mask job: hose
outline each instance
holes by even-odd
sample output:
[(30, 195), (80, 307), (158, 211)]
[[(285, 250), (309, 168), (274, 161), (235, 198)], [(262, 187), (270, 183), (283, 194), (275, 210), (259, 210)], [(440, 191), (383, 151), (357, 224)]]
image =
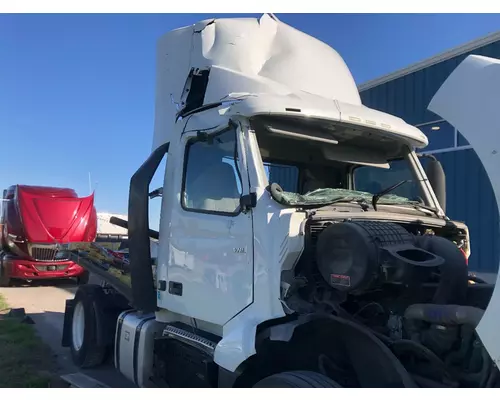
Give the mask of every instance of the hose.
[(411, 340), (405, 339), (400, 339), (392, 342), (392, 351), (396, 354), (401, 354), (407, 352), (412, 352), (425, 358), (439, 370), (444, 374), (442, 375), (447, 375), (447, 368), (445, 364), (436, 354), (426, 347), (417, 342)]
[(410, 320), (421, 320), (432, 324), (449, 325), (469, 325), (475, 328), (479, 323), (485, 311), (476, 307), (453, 305), (427, 304), (413, 304), (407, 308), (404, 314), (405, 319)]
[(446, 261), (439, 267), (440, 273), (440, 279), (438, 287), (434, 296), (433, 303), (442, 305), (449, 304), (465, 304), (468, 287), (468, 269), (466, 260), (461, 252), (453, 242), (445, 238), (433, 235), (424, 235), (420, 236), (416, 236), (416, 245), (421, 248), (442, 258)]

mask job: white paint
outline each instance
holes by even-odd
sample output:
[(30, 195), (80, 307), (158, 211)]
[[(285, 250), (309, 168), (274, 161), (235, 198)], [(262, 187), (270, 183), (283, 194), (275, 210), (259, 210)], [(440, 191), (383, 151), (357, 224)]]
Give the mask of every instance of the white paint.
[[(161, 234), (170, 239), (160, 242), (158, 257), (158, 268), (157, 272), (159, 279), (166, 279), (183, 284), (183, 296), (178, 296), (165, 292), (160, 292), (159, 307), (184, 315), (222, 326), (244, 308), (252, 302), (253, 296), (252, 278), (253, 274), (252, 215), (241, 213), (235, 216), (199, 212), (192, 209), (183, 209), (180, 199), (182, 187), (183, 173), (177, 173), (170, 179), (166, 180), (162, 208)], [(178, 146), (172, 148), (167, 161), (167, 170), (183, 171), (184, 167), (186, 143), (197, 135), (193, 133), (186, 133)], [(243, 186), (248, 194), (249, 185), (247, 175), (242, 173)], [(192, 125), (188, 123), (185, 130), (190, 130)], [(244, 171), (241, 164), (242, 157), (240, 157), (240, 170)], [(238, 137), (233, 129), (234, 138)], [(218, 181), (216, 175), (213, 182)]]
[[(491, 182), (497, 203), (500, 197), (500, 176), (498, 172), (500, 168), (500, 121), (497, 117), (500, 107), (500, 60), (479, 56), (468, 56), (452, 73), (437, 92), (429, 106), (429, 110), (441, 116), (458, 129), (474, 149), (483, 164)], [(498, 315), (500, 315), (500, 276), (497, 276), (496, 286), (490, 303), (477, 329), (478, 334), (490, 355), (500, 368), (500, 342), (498, 338)]]
[(177, 143), (180, 131), (175, 127), (180, 123), (176, 118), (178, 111), (184, 107), (191, 84), (190, 72), (194, 70), (210, 70), (207, 88), (203, 101), (203, 105), (226, 101), (231, 106), (227, 109), (218, 108), (222, 114), (250, 116), (260, 114), (299, 114), (285, 108), (297, 108), (302, 115), (346, 123), (359, 129), (381, 131), (392, 134), (418, 148), (425, 147), (428, 143), (426, 136), (417, 128), (407, 124), (399, 118), (363, 106), (354, 80), (345, 62), (335, 50), (324, 43), (266, 14), (259, 19), (245, 18), (208, 20), (169, 32), (160, 38), (157, 49), (156, 105), (153, 150), (165, 142)]
[[(249, 129), (249, 118), (256, 115), (269, 114), (320, 119), (376, 134), (380, 131), (386, 137), (418, 147), (427, 146), (427, 138), (420, 130), (393, 116), (362, 106), (354, 81), (344, 62), (335, 49), (266, 15), (259, 19), (226, 19), (206, 21), (171, 32), (161, 38), (158, 45), (156, 112), (153, 148), (170, 141), (166, 166), (161, 211), (157, 279), (182, 283), (183, 295), (178, 296), (165, 291), (158, 291), (158, 320), (197, 321), (197, 326), (223, 336), (215, 350), (215, 363), (230, 371), (235, 371), (240, 364), (255, 353), (256, 328), (260, 323), (285, 316), (281, 295), (281, 273), (294, 267), (304, 248), (304, 237), (300, 230), (305, 217), (305, 213), (285, 208), (273, 200), (266, 188), (268, 183), (255, 133)], [(241, 173), (243, 194), (254, 192), (257, 198), (257, 207), (250, 212), (231, 216), (195, 212), (182, 208), (184, 160), (187, 142), (201, 131), (212, 134), (228, 126), (230, 120), (237, 124), (238, 169)], [(214, 108), (176, 120), (177, 111), (183, 107), (190, 81), (189, 72), (193, 69), (208, 69), (210, 73), (203, 105), (225, 101)]]
[(124, 235), (128, 235), (128, 230), (124, 228), (120, 227), (109, 222), (109, 221), (112, 216), (127, 220), (127, 215), (115, 214), (104, 212), (97, 212), (97, 233), (100, 234)]
[[(202, 128), (203, 118), (198, 116), (189, 119), (185, 124), (185, 134), (178, 146), (171, 146), (167, 162), (162, 203), (161, 235), (170, 239), (159, 241), (157, 279), (183, 283), (183, 297), (172, 295), (167, 292), (159, 292), (158, 306), (165, 311), (156, 315), (163, 320), (183, 320), (187, 318), (196, 318), (198, 326), (223, 336), (214, 353), (217, 364), (233, 372), (242, 362), (255, 353), (255, 334), (258, 323), (285, 316), (280, 297), (281, 270), (293, 268), (304, 247), (304, 238), (300, 232), (300, 225), (306, 216), (291, 209), (285, 209), (273, 200), (265, 189), (268, 184), (254, 133), (248, 130), (248, 124), (245, 119), (237, 121), (241, 129), (236, 137), (240, 156), (238, 165), (241, 171), (243, 192), (247, 194), (250, 188), (257, 193), (257, 206), (251, 213), (228, 216), (205, 214), (182, 209), (180, 201), (184, 162), (186, 141), (195, 136), (192, 132)], [(225, 124), (221, 120), (219, 129), (227, 125), (228, 120), (225, 116)]]

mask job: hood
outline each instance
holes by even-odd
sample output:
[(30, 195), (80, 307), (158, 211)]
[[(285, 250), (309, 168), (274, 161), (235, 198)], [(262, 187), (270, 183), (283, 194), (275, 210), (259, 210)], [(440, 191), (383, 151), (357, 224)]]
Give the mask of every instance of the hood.
[[(500, 168), (500, 148), (499, 143), (500, 121), (495, 117), (500, 107), (500, 60), (482, 56), (470, 55), (455, 68), (431, 100), (428, 109), (445, 119), (457, 129), (469, 142), (480, 159), (490, 180), (498, 206), (500, 205), (500, 176), (498, 172)], [(500, 342), (498, 338), (498, 316), (500, 312), (500, 274), (497, 274), (495, 289), (485, 313), (477, 327), (479, 336), (494, 362), (500, 367)]]
[(94, 194), (84, 198), (72, 197), (62, 197), (56, 196), (52, 193), (45, 194), (31, 191), (20, 186), (17, 194), (19, 211), (25, 235), (27, 241), (33, 243), (66, 243), (78, 241), (93, 241), (96, 233), (96, 213), (94, 207)]

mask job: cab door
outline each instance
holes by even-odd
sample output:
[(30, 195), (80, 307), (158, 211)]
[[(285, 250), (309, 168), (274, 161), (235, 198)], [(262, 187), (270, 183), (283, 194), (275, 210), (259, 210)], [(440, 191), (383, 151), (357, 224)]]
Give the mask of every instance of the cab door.
[(240, 163), (242, 149), (239, 145), (239, 129), (231, 125), (213, 134), (185, 133), (181, 138), (182, 143), (175, 155), (175, 187), (181, 191), (169, 194), (171, 200), (169, 224), (162, 232), (168, 232), (168, 255), (165, 259), (167, 274), (166, 292), (159, 292), (158, 305), (171, 311), (219, 325), (223, 325), (253, 301), (253, 257), (252, 212), (240, 206), (240, 198), (249, 192), (248, 173)]

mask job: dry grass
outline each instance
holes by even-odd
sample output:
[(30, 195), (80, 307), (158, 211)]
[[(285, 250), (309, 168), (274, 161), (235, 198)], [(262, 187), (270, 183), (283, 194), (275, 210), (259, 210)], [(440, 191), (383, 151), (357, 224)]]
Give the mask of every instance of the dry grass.
[(7, 388), (37, 388), (60, 387), (61, 383), (57, 373), (57, 365), (53, 355), (48, 347), (41, 340), (37, 335), (33, 325), (22, 323), (19, 319), (11, 318), (6, 315), (8, 311), (8, 304), (0, 293), (0, 330), (0, 387)]

